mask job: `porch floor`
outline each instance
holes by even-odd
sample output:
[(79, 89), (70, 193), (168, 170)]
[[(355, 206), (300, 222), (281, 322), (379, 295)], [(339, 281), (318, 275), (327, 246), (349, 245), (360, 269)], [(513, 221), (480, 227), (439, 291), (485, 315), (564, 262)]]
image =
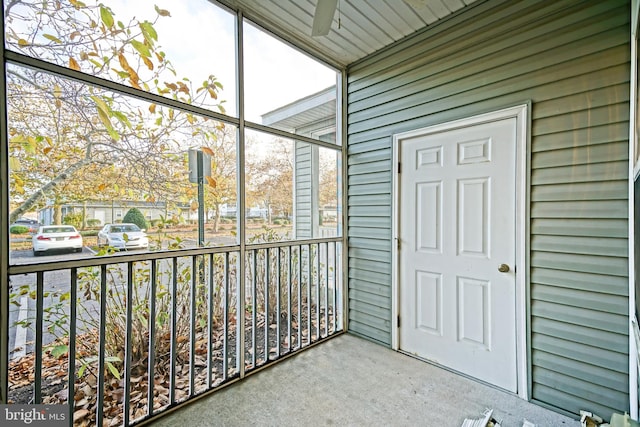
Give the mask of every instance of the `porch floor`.
[(525, 419), (539, 426), (580, 426), (579, 422), (521, 399), (515, 396), (402, 354), (349, 334), (343, 334), (303, 352), (165, 416), (152, 424), (156, 427), (233, 426), (295, 426), (328, 425), (379, 426), (461, 426), (465, 418), (479, 418), (486, 408), (494, 408), (493, 416), (503, 427), (522, 426)]

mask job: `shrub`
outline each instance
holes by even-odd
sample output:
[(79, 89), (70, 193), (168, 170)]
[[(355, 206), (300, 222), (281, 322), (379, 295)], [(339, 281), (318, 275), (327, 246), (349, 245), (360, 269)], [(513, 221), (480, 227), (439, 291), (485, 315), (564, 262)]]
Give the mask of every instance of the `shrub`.
[(131, 223), (135, 224), (142, 229), (146, 229), (149, 228), (146, 219), (139, 209), (135, 208), (131, 208), (125, 215), (122, 221), (124, 223)]
[(10, 231), (11, 234), (25, 234), (29, 233), (29, 227), (21, 225), (13, 225), (15, 226), (11, 226), (9, 231)]
[(71, 225), (78, 229), (82, 228), (82, 222), (83, 216), (81, 212), (76, 212), (78, 213), (72, 213), (68, 214), (63, 217), (63, 224), (67, 225)]
[(93, 227), (101, 225), (101, 220), (99, 219), (89, 219), (87, 220), (87, 224), (89, 227)]

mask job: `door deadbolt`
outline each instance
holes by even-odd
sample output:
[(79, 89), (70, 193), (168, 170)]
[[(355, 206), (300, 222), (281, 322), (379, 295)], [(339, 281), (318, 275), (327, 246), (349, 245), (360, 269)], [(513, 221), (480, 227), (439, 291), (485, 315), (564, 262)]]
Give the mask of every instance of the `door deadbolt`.
[(501, 264), (498, 268), (498, 271), (504, 273), (511, 271), (509, 265), (505, 264)]

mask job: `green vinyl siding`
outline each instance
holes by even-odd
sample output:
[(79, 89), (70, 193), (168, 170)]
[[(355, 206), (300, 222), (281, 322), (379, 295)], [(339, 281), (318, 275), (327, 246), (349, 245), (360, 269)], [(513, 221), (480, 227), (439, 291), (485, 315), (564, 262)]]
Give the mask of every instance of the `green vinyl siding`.
[(349, 331), (391, 346), (392, 313), (392, 220), (393, 135), (527, 102), (531, 103), (528, 183), (527, 268), (525, 272), (529, 298), (530, 394), (533, 400), (576, 414), (583, 408), (608, 416), (614, 411), (629, 411), (628, 380), (628, 123), (629, 115), (630, 5), (625, 1), (517, 1), (491, 0), (470, 6), (465, 11), (351, 66), (348, 71), (348, 187)]

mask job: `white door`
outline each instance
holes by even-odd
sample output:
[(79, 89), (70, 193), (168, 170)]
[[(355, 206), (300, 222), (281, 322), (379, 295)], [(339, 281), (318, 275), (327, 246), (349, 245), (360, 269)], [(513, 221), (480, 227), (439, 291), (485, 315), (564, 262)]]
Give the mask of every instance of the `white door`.
[(433, 133), (418, 134), (399, 141), (401, 167), (399, 213), (399, 235), (400, 349), (510, 391), (517, 392), (516, 337), (515, 241), (516, 237), (516, 117)]

